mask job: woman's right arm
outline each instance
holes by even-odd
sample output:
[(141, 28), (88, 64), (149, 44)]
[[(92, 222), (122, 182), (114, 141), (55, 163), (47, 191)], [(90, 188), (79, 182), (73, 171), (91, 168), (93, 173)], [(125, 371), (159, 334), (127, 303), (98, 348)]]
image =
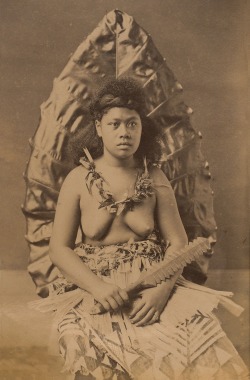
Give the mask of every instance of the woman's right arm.
[(51, 260), (62, 272), (66, 278), (79, 287), (89, 292), (103, 305), (106, 310), (115, 309), (124, 304), (128, 299), (127, 293), (118, 287), (107, 283), (93, 273), (82, 261), (74, 251), (76, 237), (80, 223), (81, 218), (79, 182), (83, 177), (80, 168), (76, 168), (67, 176), (63, 184), (59, 195), (56, 212), (50, 244), (50, 249), (49, 253)]

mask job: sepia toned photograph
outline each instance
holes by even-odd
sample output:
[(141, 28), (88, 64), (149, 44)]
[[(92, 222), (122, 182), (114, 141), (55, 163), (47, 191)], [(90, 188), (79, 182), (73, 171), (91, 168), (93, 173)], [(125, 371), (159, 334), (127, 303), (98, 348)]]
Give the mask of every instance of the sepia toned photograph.
[(0, 380), (249, 380), (249, 150), (249, 109), (248, 78), (250, 6), (248, 0), (91, 0), (0, 0), (1, 41), (1, 74), (1, 180), (0, 343)]

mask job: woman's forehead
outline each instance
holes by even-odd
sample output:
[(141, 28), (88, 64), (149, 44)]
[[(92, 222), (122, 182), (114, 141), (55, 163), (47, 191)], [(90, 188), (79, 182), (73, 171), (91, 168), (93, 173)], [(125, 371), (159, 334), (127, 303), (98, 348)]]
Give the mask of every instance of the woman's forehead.
[(107, 118), (124, 119), (139, 118), (140, 120), (140, 116), (136, 110), (131, 109), (123, 107), (114, 107), (109, 109), (104, 113), (103, 118)]

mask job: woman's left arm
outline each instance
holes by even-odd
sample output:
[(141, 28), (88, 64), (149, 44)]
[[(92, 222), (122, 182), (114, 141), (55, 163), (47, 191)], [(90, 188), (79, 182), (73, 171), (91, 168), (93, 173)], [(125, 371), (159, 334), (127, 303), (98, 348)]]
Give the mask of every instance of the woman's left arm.
[[(169, 181), (161, 170), (157, 168), (153, 168), (151, 175), (154, 185), (156, 196), (156, 223), (163, 240), (169, 244), (167, 255), (177, 251), (185, 246), (188, 242), (186, 233), (180, 217), (174, 193)], [(140, 297), (135, 302), (130, 314), (131, 322), (137, 326), (141, 326), (154, 323), (158, 321), (161, 314), (167, 303), (175, 283), (182, 272), (180, 268), (172, 277), (153, 288), (146, 289), (140, 293)]]

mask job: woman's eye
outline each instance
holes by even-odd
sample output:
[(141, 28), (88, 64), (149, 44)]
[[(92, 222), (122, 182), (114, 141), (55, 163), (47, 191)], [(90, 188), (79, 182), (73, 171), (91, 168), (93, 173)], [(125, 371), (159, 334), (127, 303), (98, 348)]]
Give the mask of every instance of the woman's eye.
[(130, 122), (129, 125), (128, 123), (129, 127), (135, 128), (137, 125), (138, 124), (134, 121)]
[(118, 128), (120, 124), (119, 122), (112, 122), (112, 121), (107, 124), (110, 126), (116, 128)]

